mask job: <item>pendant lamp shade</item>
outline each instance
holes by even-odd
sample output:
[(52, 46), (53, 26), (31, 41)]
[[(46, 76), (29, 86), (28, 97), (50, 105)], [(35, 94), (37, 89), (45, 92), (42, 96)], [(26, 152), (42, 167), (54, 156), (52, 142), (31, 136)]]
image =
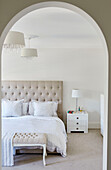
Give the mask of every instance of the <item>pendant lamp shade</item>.
[(23, 48), (25, 45), (24, 34), (20, 32), (12, 31), (10, 31), (7, 35), (4, 42), (4, 48)]
[(21, 50), (21, 56), (24, 57), (37, 57), (37, 49), (31, 48), (24, 48), (22, 49)]

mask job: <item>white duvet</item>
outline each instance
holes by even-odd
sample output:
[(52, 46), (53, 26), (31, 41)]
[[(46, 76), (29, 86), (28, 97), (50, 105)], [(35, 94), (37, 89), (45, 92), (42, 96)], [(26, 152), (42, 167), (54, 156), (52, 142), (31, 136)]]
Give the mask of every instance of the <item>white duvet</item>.
[(3, 118), (2, 121), (2, 134), (6, 133), (7, 132), (15, 132), (13, 133), (19, 132), (23, 132), (30, 133), (28, 132), (42, 133), (46, 133), (48, 138), (47, 145), (47, 150), (51, 152), (55, 151), (55, 150), (59, 153), (64, 157), (66, 156), (66, 147), (67, 137), (64, 124), (61, 119), (60, 119), (57, 117), (47, 117), (29, 116), (23, 116), (19, 117), (15, 117)]

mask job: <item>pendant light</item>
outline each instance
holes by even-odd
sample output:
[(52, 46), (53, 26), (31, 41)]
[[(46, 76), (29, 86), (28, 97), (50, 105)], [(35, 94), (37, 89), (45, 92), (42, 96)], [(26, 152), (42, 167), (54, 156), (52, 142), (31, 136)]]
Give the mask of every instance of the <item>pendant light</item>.
[(6, 37), (4, 43), (3, 47), (9, 49), (16, 49), (23, 48), (25, 45), (24, 34), (20, 32), (13, 31), (9, 31), (9, 32)]
[(24, 48), (22, 49), (21, 50), (21, 56), (24, 57), (37, 57), (37, 49), (31, 48)]
[(29, 42), (29, 47), (27, 48), (25, 48), (21, 49), (21, 56), (24, 57), (28, 58), (37, 57), (38, 56), (37, 53), (37, 49), (33, 48), (30, 48), (30, 44), (30, 40), (34, 38), (37, 38), (39, 36), (36, 36), (32, 35), (34, 36), (31, 35), (27, 38)]

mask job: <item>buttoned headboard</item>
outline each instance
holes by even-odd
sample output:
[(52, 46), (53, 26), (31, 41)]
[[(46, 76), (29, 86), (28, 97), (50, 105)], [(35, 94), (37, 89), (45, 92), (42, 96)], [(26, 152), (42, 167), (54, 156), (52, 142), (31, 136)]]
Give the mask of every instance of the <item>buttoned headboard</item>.
[(62, 111), (63, 93), (63, 82), (61, 81), (2, 81), (2, 98), (5, 98), (9, 100), (17, 100), (24, 99), (25, 102), (28, 102), (32, 100), (41, 101), (58, 101), (58, 115), (62, 120)]

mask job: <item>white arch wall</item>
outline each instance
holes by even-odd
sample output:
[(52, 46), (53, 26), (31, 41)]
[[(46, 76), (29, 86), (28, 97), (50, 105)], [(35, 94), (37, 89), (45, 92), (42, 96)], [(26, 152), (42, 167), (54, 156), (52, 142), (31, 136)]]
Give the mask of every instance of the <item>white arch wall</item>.
[(100, 36), (106, 55), (106, 59), (105, 63), (106, 67), (106, 72), (105, 77), (106, 77), (104, 93), (105, 91), (105, 114), (106, 112), (104, 123), (105, 121), (104, 128), (105, 133), (104, 136), (104, 156), (103, 161), (104, 159), (103, 166), (103, 170), (106, 170), (107, 168), (107, 134), (108, 120), (107, 122), (108, 114), (108, 51), (106, 42), (103, 34), (101, 30), (97, 24), (89, 15), (79, 8), (70, 4), (62, 2), (59, 2), (52, 1), (48, 2), (44, 2), (33, 5), (25, 9), (20, 12), (15, 16), (12, 19), (7, 25), (4, 30), (1, 36), (0, 41), (0, 52), (2, 52), (2, 46), (5, 38), (7, 34), (10, 29), (15, 23), (17, 21), (22, 17), (28, 13), (35, 10), (42, 8), (49, 7), (58, 7), (68, 9), (78, 13), (83, 17), (93, 26)]

